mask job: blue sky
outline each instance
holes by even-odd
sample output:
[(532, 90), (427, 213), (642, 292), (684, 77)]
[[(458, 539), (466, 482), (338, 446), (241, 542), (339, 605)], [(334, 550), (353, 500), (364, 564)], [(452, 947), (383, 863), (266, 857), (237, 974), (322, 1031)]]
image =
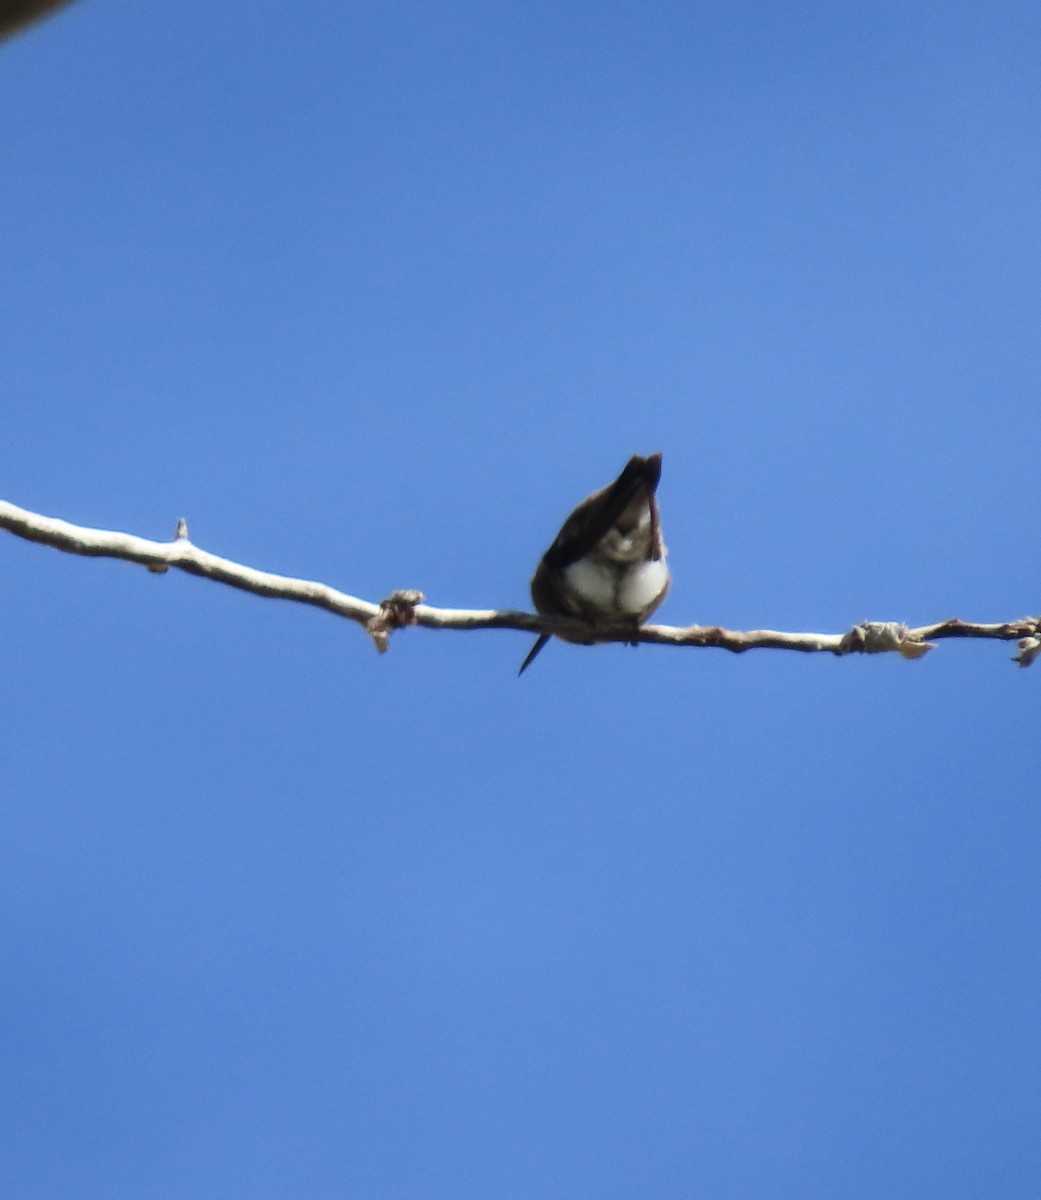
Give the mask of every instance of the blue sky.
[[(526, 635), (406, 631), (381, 658), (354, 625), (170, 573), (74, 557), (0, 537), (4, 719), (0, 726), (0, 1186), (11, 1197), (569, 1200), (1038, 1196), (1041, 1185), (1041, 814), (1035, 749), (1041, 668), (1017, 670), (1008, 644), (948, 642), (923, 661), (553, 644), (520, 682)], [(524, 607), (533, 566), (575, 501), (613, 477), (632, 453), (664, 452), (661, 505), (675, 583), (660, 620), (837, 632), (860, 620), (1014, 619), (1041, 609), (1035, 542), (1041, 315), (1041, 16), (1035, 4), (652, 4), (145, 5), (86, 0), (0, 49), (4, 125), (0, 493), (17, 504), (84, 524), (167, 538), (184, 515), (199, 546), (257, 567), (321, 580), (370, 599), (411, 586), (441, 606)]]

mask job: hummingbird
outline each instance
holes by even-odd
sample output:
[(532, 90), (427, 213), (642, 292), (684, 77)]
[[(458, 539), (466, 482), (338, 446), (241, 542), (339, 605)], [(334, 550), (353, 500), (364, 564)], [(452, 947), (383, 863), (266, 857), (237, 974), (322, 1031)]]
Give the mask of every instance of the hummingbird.
[[(588, 496), (571, 513), (540, 562), (531, 583), (531, 596), (539, 614), (582, 618), (591, 625), (590, 636), (556, 635), (587, 644), (595, 642), (595, 629), (632, 625), (634, 630), (647, 620), (663, 601), (671, 583), (655, 493), (660, 479), (662, 458), (661, 452), (646, 456), (634, 455), (614, 482)], [(550, 634), (541, 634), (518, 671), (522, 674), (550, 639)]]

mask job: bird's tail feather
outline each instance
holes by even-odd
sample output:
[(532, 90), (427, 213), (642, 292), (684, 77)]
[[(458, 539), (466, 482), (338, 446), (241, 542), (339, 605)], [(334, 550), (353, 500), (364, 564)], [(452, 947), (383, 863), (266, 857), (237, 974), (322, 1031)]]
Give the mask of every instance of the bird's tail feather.
[(544, 634), (539, 636), (523, 662), (518, 672), (518, 678), (527, 669), (550, 639), (550, 634)]

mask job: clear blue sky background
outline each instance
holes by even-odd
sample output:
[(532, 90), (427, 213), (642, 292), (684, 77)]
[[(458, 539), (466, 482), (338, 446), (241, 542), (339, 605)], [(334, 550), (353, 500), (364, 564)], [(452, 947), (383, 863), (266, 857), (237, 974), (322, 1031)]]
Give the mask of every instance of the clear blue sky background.
[[(18, 1199), (711, 1200), (908, 1197), (1034, 1200), (1041, 1194), (1041, 819), (1037, 751), (1041, 669), (1017, 670), (1008, 644), (947, 642), (924, 661), (553, 645), (519, 682), (528, 636), (407, 631), (379, 658), (358, 628), (324, 614), (114, 562), (77, 559), (0, 535), (0, 1191)], [(661, 498), (675, 581), (661, 620), (837, 632), (860, 620), (1013, 619), (1041, 609), (1037, 546), (1041, 290), (1041, 9), (1034, 3), (311, 4), (86, 0), (0, 49), (4, 235), (0, 249), (0, 495), (51, 516), (166, 539), (182, 514), (200, 546), (264, 569), (320, 579), (369, 599), (417, 586), (437, 605), (526, 607), (529, 574), (570, 507), (637, 452), (664, 451)]]

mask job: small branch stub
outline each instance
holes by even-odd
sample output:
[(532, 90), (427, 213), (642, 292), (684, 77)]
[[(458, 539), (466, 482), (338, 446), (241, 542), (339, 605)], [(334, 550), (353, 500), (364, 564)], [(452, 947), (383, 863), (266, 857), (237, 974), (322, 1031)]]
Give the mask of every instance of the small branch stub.
[[(173, 542), (176, 543), (189, 541), (187, 521), (182, 517), (178, 519), (175, 530)], [(169, 568), (169, 564), (164, 562), (152, 562), (147, 564), (147, 569), (153, 573), (161, 575), (166, 573)]]
[(404, 589), (394, 591), (380, 603), (379, 612), (367, 622), (366, 628), (372, 638), (379, 653), (385, 653), (389, 648), (389, 636), (390, 632), (416, 623), (415, 607), (425, 599), (424, 594), (417, 590)]

